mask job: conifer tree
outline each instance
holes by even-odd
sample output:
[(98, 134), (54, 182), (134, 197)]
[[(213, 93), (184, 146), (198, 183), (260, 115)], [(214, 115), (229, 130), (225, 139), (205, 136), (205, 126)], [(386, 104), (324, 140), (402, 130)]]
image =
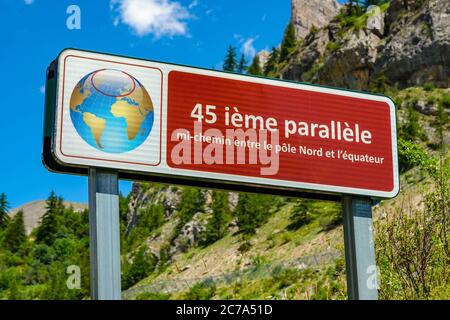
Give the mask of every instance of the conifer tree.
[(230, 45), (227, 50), (223, 66), (223, 70), (232, 72), (236, 71), (238, 65), (237, 63), (237, 59), (236, 48)]
[(8, 223), (9, 219), (8, 213), (10, 208), (5, 193), (1, 193), (0, 196), (0, 229), (2, 229), (6, 227)]
[(294, 26), (291, 21), (286, 28), (284, 36), (281, 44), (280, 53), (280, 62), (282, 62), (286, 61), (291, 53), (295, 50), (297, 43)]
[(295, 204), (292, 211), (290, 218), (291, 222), (289, 226), (288, 225), (288, 229), (295, 230), (299, 228), (309, 222), (310, 218), (308, 213), (310, 206), (310, 201), (308, 200), (302, 200), (298, 199)]
[(58, 229), (58, 216), (64, 209), (63, 199), (61, 197), (57, 197), (53, 190), (48, 198), (46, 202), (46, 211), (42, 218), (41, 223), (37, 230), (36, 237), (36, 243), (43, 243), (49, 245), (53, 243), (56, 238)]
[(193, 187), (185, 187), (181, 195), (181, 200), (177, 208), (178, 213), (179, 217), (179, 221), (174, 231), (173, 238), (178, 236), (182, 228), (186, 223), (190, 221), (194, 214), (202, 210), (203, 210), (204, 200), (203, 196), (200, 189)]
[(228, 200), (228, 193), (224, 191), (217, 190), (213, 191), (212, 210), (212, 216), (209, 220), (206, 228), (205, 235), (205, 245), (211, 244), (220, 239), (225, 235), (230, 212)]
[(244, 73), (246, 71), (247, 67), (247, 62), (244, 54), (242, 54), (238, 64), (236, 72), (237, 71), (239, 73)]
[(261, 67), (260, 60), (258, 55), (255, 55), (250, 66), (248, 67), (247, 72), (248, 74), (255, 75), (263, 75), (262, 69)]
[(276, 73), (278, 62), (279, 62), (280, 54), (279, 49), (275, 47), (272, 47), (272, 49), (268, 59), (264, 67), (264, 75), (269, 76), (274, 75), (275, 71)]
[(14, 253), (18, 251), (23, 243), (25, 243), (26, 239), (26, 235), (25, 228), (24, 224), (23, 211), (19, 211), (10, 222), (5, 230), (4, 235), (2, 246)]
[(256, 228), (260, 226), (265, 222), (272, 212), (272, 208), (274, 204), (274, 197), (267, 195), (252, 194), (246, 193), (240, 193), (238, 202), (236, 206), (235, 213), (237, 219), (237, 223), (241, 232), (246, 235), (254, 234), (256, 232)]

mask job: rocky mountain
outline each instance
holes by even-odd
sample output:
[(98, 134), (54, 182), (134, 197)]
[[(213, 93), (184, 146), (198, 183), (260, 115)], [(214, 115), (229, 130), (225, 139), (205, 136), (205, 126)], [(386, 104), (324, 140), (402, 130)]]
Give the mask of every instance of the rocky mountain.
[(303, 38), (310, 32), (311, 28), (321, 28), (328, 24), (331, 19), (338, 14), (341, 6), (336, 0), (291, 0), (291, 21), (294, 25), (298, 37)]
[[(15, 208), (10, 211), (10, 216), (13, 217), (20, 211), (23, 211), (25, 228), (27, 235), (30, 235), (33, 230), (40, 224), (42, 216), (46, 213), (46, 200), (38, 200), (36, 201), (32, 201), (20, 206)], [(87, 209), (87, 205), (85, 204), (74, 202), (64, 202), (65, 207), (71, 207), (77, 212), (81, 212), (86, 209)]]
[(330, 23), (306, 35), (287, 64), (281, 71), (281, 78), (299, 81), (304, 81), (340, 87), (363, 90), (367, 90), (376, 85), (389, 85), (403, 88), (422, 85), (431, 82), (440, 87), (450, 87), (450, 2), (441, 0), (415, 1), (392, 0), (384, 5), (369, 7), (367, 13), (360, 16), (347, 15), (342, 13), (333, 18)]

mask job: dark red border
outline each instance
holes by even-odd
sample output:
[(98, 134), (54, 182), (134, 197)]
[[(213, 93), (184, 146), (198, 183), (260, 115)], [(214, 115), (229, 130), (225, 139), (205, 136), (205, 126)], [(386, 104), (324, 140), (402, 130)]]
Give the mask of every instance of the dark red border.
[[(59, 151), (66, 157), (73, 158), (87, 159), (94, 160), (120, 163), (133, 164), (147, 166), (158, 166), (161, 164), (162, 152), (162, 111), (163, 89), (163, 73), (161, 69), (154, 67), (152, 67), (135, 64), (120, 62), (102, 59), (86, 57), (82, 56), (74, 55), (67, 55), (64, 59), (63, 76), (62, 95), (61, 110)], [(160, 137), (159, 160), (157, 164), (149, 164), (134, 162), (118, 160), (105, 159), (89, 157), (68, 155), (62, 151), (62, 144), (63, 138), (62, 129), (64, 110), (64, 100), (65, 80), (66, 64), (66, 60), (70, 57), (100, 61), (118, 64), (127, 65), (146, 68), (158, 70), (161, 74), (161, 87), (160, 110)]]

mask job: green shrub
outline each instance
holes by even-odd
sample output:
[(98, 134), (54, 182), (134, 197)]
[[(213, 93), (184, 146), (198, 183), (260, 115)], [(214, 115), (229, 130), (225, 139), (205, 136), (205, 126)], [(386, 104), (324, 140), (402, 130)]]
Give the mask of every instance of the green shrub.
[(123, 271), (122, 278), (122, 288), (126, 289), (130, 287), (151, 274), (155, 266), (155, 262), (152, 255), (146, 252), (146, 246), (142, 246), (135, 254), (133, 258), (131, 263), (126, 263)]
[(187, 293), (185, 294), (184, 299), (191, 300), (209, 300), (214, 296), (216, 291), (216, 287), (213, 283), (211, 284), (205, 281), (204, 282), (200, 282), (191, 287)]
[(423, 85), (423, 89), (428, 92), (431, 92), (436, 89), (436, 88), (435, 84), (431, 82), (428, 82)]
[(145, 292), (147, 293), (142, 293), (136, 296), (136, 300), (169, 300), (171, 296), (171, 294), (167, 293), (161, 293), (149, 292)]

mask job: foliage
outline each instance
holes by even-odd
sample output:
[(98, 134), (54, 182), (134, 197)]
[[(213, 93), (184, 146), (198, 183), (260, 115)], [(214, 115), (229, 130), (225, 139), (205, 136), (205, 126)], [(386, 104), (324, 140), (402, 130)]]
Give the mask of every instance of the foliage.
[(131, 263), (126, 261), (123, 269), (122, 280), (122, 289), (127, 289), (133, 285), (151, 274), (155, 267), (155, 262), (153, 256), (147, 252), (146, 246), (141, 246), (137, 251), (134, 256)]
[(428, 92), (435, 90), (436, 88), (435, 84), (431, 82), (428, 82), (423, 85), (423, 89)]
[(128, 235), (124, 238), (123, 253), (131, 251), (137, 246), (139, 245), (147, 238), (156, 230), (164, 224), (165, 220), (165, 210), (163, 206), (159, 204), (152, 204), (140, 209), (136, 224), (131, 230)]
[(236, 48), (230, 45), (227, 50), (227, 52), (224, 60), (223, 69), (224, 71), (228, 71), (232, 72), (236, 71), (237, 67), (238, 67), (237, 58)]
[(247, 71), (248, 74), (255, 75), (263, 75), (263, 72), (261, 66), (260, 60), (258, 55), (256, 54), (253, 59), (251, 64), (248, 68)]
[(211, 244), (220, 239), (224, 236), (227, 230), (227, 225), (230, 219), (230, 211), (228, 197), (228, 192), (217, 190), (213, 191), (213, 197), (211, 209), (212, 209), (212, 217), (208, 221), (205, 232), (204, 246)]
[(267, 61), (265, 65), (264, 64), (264, 68), (263, 72), (265, 76), (275, 76), (277, 69), (280, 57), (280, 51), (277, 47), (272, 47), (271, 52)]
[(140, 295), (136, 296), (136, 300), (169, 300), (171, 296), (171, 295), (167, 293), (151, 292), (145, 292), (147, 293), (138, 294)]
[(216, 287), (214, 284), (210, 284), (206, 281), (202, 282), (200, 282), (191, 287), (189, 291), (185, 294), (184, 299), (191, 300), (209, 300), (214, 296), (216, 291)]
[(268, 217), (273, 213), (274, 205), (276, 205), (275, 197), (268, 195), (261, 195), (246, 193), (239, 193), (239, 199), (237, 205), (235, 209), (235, 215), (237, 219), (237, 223), (241, 232), (245, 235), (250, 235), (255, 233), (257, 228), (267, 221)]
[(285, 30), (285, 32), (281, 43), (280, 50), (280, 59), (279, 57), (280, 62), (286, 61), (296, 48), (297, 44), (297, 40), (296, 38), (294, 25), (290, 21)]
[(399, 133), (400, 137), (406, 140), (415, 141), (424, 141), (428, 138), (424, 130), (419, 121), (419, 113), (411, 107), (407, 109), (407, 114), (406, 121), (400, 129)]
[(57, 197), (54, 191), (52, 191), (46, 202), (46, 211), (38, 228), (36, 234), (36, 239), (35, 239), (37, 243), (44, 243), (51, 246), (57, 235), (59, 228), (58, 220), (58, 216), (61, 215), (64, 209), (63, 200), (61, 197)]
[(14, 217), (11, 221), (6, 228), (4, 232), (2, 244), (6, 249), (13, 253), (17, 253), (24, 243), (25, 244), (27, 239), (25, 231), (24, 220), (23, 215), (23, 211), (19, 211)]
[(185, 187), (182, 192), (181, 196), (181, 200), (177, 208), (178, 213), (179, 221), (177, 225), (174, 230), (172, 237), (173, 240), (179, 235), (181, 230), (183, 226), (191, 220), (195, 213), (203, 210), (204, 202), (204, 198), (201, 189), (193, 187)]
[(450, 260), (450, 221), (449, 217), (450, 197), (450, 156), (444, 149), (443, 143), (438, 157), (429, 154), (420, 146), (411, 142), (399, 139), (399, 152), (410, 166), (417, 166), (429, 175), (433, 182), (433, 190), (424, 196), (423, 206), (419, 206), (411, 201), (402, 204), (392, 216), (377, 224), (377, 259), (381, 269), (381, 296), (386, 299), (426, 299), (442, 297), (441, 289), (448, 290), (450, 286), (450, 276), (449, 272)]
[(244, 73), (246, 71), (247, 67), (247, 61), (244, 54), (241, 54), (241, 56), (238, 64), (237, 67), (236, 71), (239, 73)]
[(1, 193), (0, 196), (0, 230), (6, 227), (8, 223), (9, 219), (8, 213), (10, 208), (5, 193)]
[[(76, 212), (71, 208), (65, 208), (60, 198), (53, 193), (49, 197), (51, 204), (46, 211), (50, 211), (50, 207), (59, 206), (58, 213), (54, 217), (58, 228), (46, 228), (45, 239), (52, 239), (52, 241), (28, 241), (25, 234), (22, 214), (18, 213), (10, 223), (5, 233), (10, 233), (11, 236), (4, 234), (4, 238), (9, 244), (11, 237), (15, 239), (13, 246), (3, 244), (0, 248), (0, 298), (15, 299), (79, 299), (89, 297), (89, 258), (88, 215), (87, 211), (81, 212)], [(70, 290), (65, 283), (70, 275), (66, 273), (67, 267), (73, 265), (80, 267), (81, 285), (80, 289)]]
[(291, 221), (290, 225), (287, 226), (288, 230), (295, 230), (306, 224), (310, 221), (310, 218), (308, 213), (311, 201), (312, 200), (302, 200), (298, 199), (295, 204), (292, 211), (290, 219)]

